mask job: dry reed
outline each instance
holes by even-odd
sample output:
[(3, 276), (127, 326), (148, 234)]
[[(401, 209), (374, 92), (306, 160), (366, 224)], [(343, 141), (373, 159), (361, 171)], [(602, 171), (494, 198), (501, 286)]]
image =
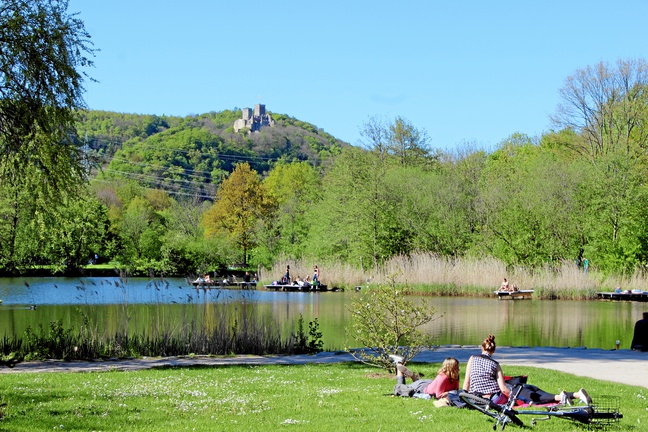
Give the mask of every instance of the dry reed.
[(473, 290), (490, 295), (498, 287), (505, 276), (512, 285), (516, 285), (521, 289), (534, 289), (540, 298), (591, 298), (598, 291), (609, 291), (619, 286), (625, 289), (644, 289), (648, 284), (648, 279), (643, 272), (638, 271), (630, 275), (605, 275), (590, 266), (589, 272), (585, 273), (571, 261), (561, 261), (557, 265), (531, 269), (523, 267), (507, 268), (506, 264), (494, 258), (473, 258), (469, 257), (454, 259), (425, 253), (393, 257), (381, 266), (370, 270), (363, 270), (347, 263), (337, 262), (320, 263), (308, 258), (298, 260), (282, 259), (266, 272), (260, 272), (261, 280), (265, 282), (280, 279), (285, 272), (286, 266), (290, 265), (291, 277), (312, 275), (313, 265), (318, 264), (323, 282), (329, 285), (342, 287), (369, 286), (373, 284), (387, 284), (392, 276), (397, 284), (406, 284), (416, 287), (427, 287), (426, 291), (435, 291), (435, 287), (442, 287), (463, 293)]

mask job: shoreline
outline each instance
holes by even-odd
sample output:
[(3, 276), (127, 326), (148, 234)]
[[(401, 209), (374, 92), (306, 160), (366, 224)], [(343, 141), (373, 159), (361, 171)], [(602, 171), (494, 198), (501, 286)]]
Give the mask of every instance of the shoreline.
[[(648, 388), (648, 353), (633, 351), (627, 349), (611, 350), (579, 348), (537, 347), (499, 347), (493, 357), (504, 366), (526, 366), (556, 370), (578, 376)], [(224, 356), (220, 357), (200, 356), (124, 359), (88, 361), (67, 361), (53, 360), (18, 363), (14, 368), (2, 367), (0, 373), (94, 372), (117, 371), (131, 371), (160, 368), (213, 367), (232, 365), (290, 365), (352, 362), (356, 361), (348, 352), (324, 352), (312, 355), (278, 356)], [(455, 357), (464, 365), (470, 356), (480, 352), (479, 346), (460, 346), (448, 345), (424, 351), (413, 359), (413, 363), (442, 363), (446, 357)]]

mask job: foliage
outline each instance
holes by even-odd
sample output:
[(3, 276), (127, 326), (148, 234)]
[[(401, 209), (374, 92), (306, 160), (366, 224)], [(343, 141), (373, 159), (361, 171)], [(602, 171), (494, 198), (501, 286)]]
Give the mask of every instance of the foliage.
[(282, 114), (272, 114), (277, 124), (255, 133), (234, 134), (230, 125), (241, 115), (238, 109), (179, 117), (83, 111), (78, 124), (87, 153), (104, 158), (104, 168), (92, 182), (93, 197), (79, 187), (90, 165), (77, 144), (42, 133), (25, 137), (21, 153), (5, 153), (0, 163), (0, 272), (14, 274), (44, 265), (57, 271), (75, 272), (95, 249), (118, 267), (145, 274), (151, 270), (182, 275), (243, 262), (271, 267), (281, 260), (305, 259), (349, 265), (370, 276), (395, 257), (407, 258), (423, 253), (453, 260), (469, 257), (502, 260), (511, 270), (522, 265), (531, 272), (565, 262), (580, 262), (586, 256), (594, 269), (606, 274), (642, 272), (648, 264), (648, 195), (644, 180), (647, 174), (648, 67), (642, 59), (585, 67), (568, 78), (561, 92), (563, 99), (553, 120), (560, 129), (535, 138), (514, 132), (489, 153), (472, 145), (446, 153), (432, 149), (426, 132), (398, 115), (393, 119), (370, 118), (361, 128), (363, 148), (348, 146), (313, 125)]
[(316, 166), (338, 153), (347, 144), (309, 124), (280, 114), (275, 114), (276, 125), (253, 134), (235, 134), (230, 130), (233, 123), (240, 115), (240, 110), (225, 110), (196, 116), (176, 117), (115, 113), (100, 111), (85, 111), (78, 122), (79, 135), (84, 137), (85, 145), (93, 154), (102, 158), (109, 165), (101, 176), (109, 178), (133, 178), (143, 185), (164, 189), (178, 195), (213, 195), (215, 187), (232, 171), (237, 163), (245, 161), (257, 172), (265, 172), (271, 169), (271, 160), (306, 161)]
[(434, 154), (428, 144), (429, 139), (426, 131), (418, 129), (408, 120), (398, 115), (394, 120), (390, 121), (376, 117), (371, 117), (362, 125), (361, 132), (364, 146), (379, 155), (380, 159), (384, 161), (390, 157), (391, 161), (402, 166), (428, 166), (434, 163), (438, 156)]
[[(45, 139), (39, 144), (52, 150), (63, 149), (70, 145), (74, 132), (75, 110), (83, 107), (82, 93), (83, 75), (78, 69), (92, 66), (91, 58), (94, 54), (89, 34), (85, 30), (83, 22), (73, 14), (67, 12), (69, 2), (65, 0), (52, 1), (42, 0), (6, 0), (0, 7), (0, 92), (3, 96), (0, 100), (0, 157), (5, 157), (13, 153), (30, 154), (25, 147), (39, 134)], [(56, 171), (51, 176), (60, 175)]]
[(401, 253), (403, 244), (401, 228), (395, 217), (399, 197), (394, 194), (385, 176), (386, 167), (377, 154), (355, 148), (344, 150), (326, 174), (322, 182), (322, 200), (315, 206), (309, 207), (308, 218), (312, 220), (312, 230), (309, 237), (308, 248), (320, 258), (333, 258), (348, 262), (359, 263), (362, 268), (372, 268), (383, 262), (386, 258)]
[(223, 183), (217, 194), (215, 203), (204, 215), (203, 223), (206, 229), (206, 234), (209, 239), (220, 233), (226, 233), (239, 247), (241, 251), (242, 264), (247, 265), (249, 252), (256, 243), (256, 229), (258, 221), (264, 217), (273, 206), (257, 173), (253, 171), (247, 163), (238, 165), (232, 174)]
[(109, 165), (103, 172), (101, 178), (120, 178), (125, 177), (135, 179), (139, 184), (180, 195), (210, 196), (215, 192), (214, 186), (220, 184), (229, 167), (220, 158), (228, 150), (219, 136), (203, 129), (177, 127), (154, 135), (143, 140), (134, 139), (126, 142), (122, 148), (116, 152)]
[(181, 121), (180, 117), (132, 114), (93, 110), (86, 110), (80, 113), (77, 123), (78, 136), (83, 138), (84, 145), (88, 151), (108, 162), (115, 152), (121, 148), (123, 143), (132, 139), (143, 140), (150, 136), (161, 133), (170, 128), (178, 126)]
[(297, 322), (297, 330), (295, 335), (292, 336), (295, 341), (294, 350), (295, 354), (315, 354), (322, 351), (323, 345), (322, 334), (319, 330), (319, 323), (317, 318), (310, 322), (308, 326), (308, 334), (306, 334), (303, 317), (300, 313), (300, 317)]
[(72, 329), (67, 329), (63, 327), (62, 320), (51, 321), (47, 332), (42, 325), (39, 325), (39, 329), (38, 333), (30, 327), (26, 329), (23, 343), (21, 356), (27, 361), (50, 359), (57, 359), (70, 360), (74, 345), (72, 335)]
[(646, 124), (648, 113), (648, 64), (643, 58), (634, 60), (620, 60), (614, 65), (603, 62), (580, 69), (567, 78), (565, 85), (560, 91), (562, 101), (553, 120), (559, 127), (573, 130), (579, 133), (581, 139), (572, 143), (572, 148), (592, 158), (620, 150), (628, 154), (638, 147), (644, 150), (648, 147), (648, 128)]
[(21, 269), (33, 265), (43, 257), (41, 234), (61, 220), (56, 215), (60, 203), (78, 193), (78, 187), (84, 180), (87, 167), (76, 138), (75, 126), (77, 111), (85, 106), (82, 98), (84, 74), (79, 69), (91, 66), (94, 51), (82, 21), (67, 12), (69, 1), (9, 0), (0, 5), (0, 131), (0, 216), (0, 244), (6, 245), (0, 253), (0, 267), (8, 273), (15, 273)]
[[(237, 301), (237, 308), (229, 308), (222, 304), (212, 305), (215, 322), (199, 322), (195, 320), (185, 323), (178, 329), (175, 324), (153, 325), (143, 333), (131, 334), (127, 324), (112, 334), (98, 333), (96, 319), (82, 312), (84, 324), (78, 329), (64, 328), (62, 320), (52, 321), (47, 329), (41, 324), (36, 331), (29, 326), (22, 337), (0, 339), (0, 365), (12, 366), (21, 361), (56, 359), (69, 360), (84, 360), (149, 356), (254, 354), (314, 354), (322, 351), (323, 343), (318, 320), (311, 321), (305, 330), (303, 316), (296, 323), (296, 333), (282, 337), (279, 323), (271, 316), (260, 316), (252, 305), (243, 300)], [(153, 281), (154, 288), (158, 290), (163, 282)]]
[(578, 172), (574, 170), (566, 170), (550, 152), (546, 152), (525, 136), (517, 134), (502, 142), (500, 149), (490, 155), (486, 162), (480, 182), (481, 196), (479, 212), (481, 217), (482, 235), (491, 248), (490, 252), (507, 263), (537, 266), (568, 256), (577, 256), (579, 224), (575, 223), (579, 214), (575, 197), (582, 182)]
[(351, 314), (351, 324), (346, 333), (353, 336), (367, 350), (356, 350), (350, 351), (354, 358), (364, 363), (386, 369), (393, 370), (394, 364), (389, 355), (399, 355), (403, 357), (405, 364), (423, 350), (431, 345), (429, 338), (419, 328), (435, 319), (436, 311), (430, 301), (418, 305), (412, 300), (407, 298), (408, 288), (398, 289), (392, 276), (389, 286), (381, 286), (364, 291), (360, 297), (352, 302), (348, 309)]
[(19, 172), (11, 172), (14, 166), (9, 162), (7, 168), (0, 193), (0, 267), (7, 273), (15, 273), (40, 263), (51, 263), (58, 270), (76, 269), (85, 264), (101, 246), (107, 227), (107, 220), (104, 208), (84, 188), (68, 186), (67, 194), (62, 193), (55, 199), (49, 198), (57, 192), (48, 187), (47, 172), (36, 165), (25, 164)]
[[(320, 180), (320, 176), (311, 165), (305, 162), (279, 162), (273, 166), (267, 177), (263, 181), (263, 185), (269, 198), (275, 205), (273, 209), (262, 221), (263, 225), (259, 232), (259, 240), (255, 255), (259, 261), (269, 266), (275, 257), (285, 254), (299, 256), (307, 250), (304, 246), (311, 227), (311, 221), (308, 216), (310, 208), (318, 208)], [(264, 261), (263, 256), (269, 257)]]
[(78, 270), (87, 264), (97, 254), (103, 254), (107, 251), (104, 247), (109, 223), (106, 212), (106, 208), (93, 197), (84, 195), (70, 200), (59, 208), (51, 224), (51, 228), (46, 233), (47, 237), (42, 236), (45, 240), (44, 257), (58, 269), (68, 272)]

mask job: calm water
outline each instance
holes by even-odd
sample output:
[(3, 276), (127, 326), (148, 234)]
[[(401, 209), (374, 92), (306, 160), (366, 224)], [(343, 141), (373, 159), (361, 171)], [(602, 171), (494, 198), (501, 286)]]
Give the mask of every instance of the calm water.
[[(61, 319), (66, 327), (77, 327), (84, 323), (99, 331), (113, 332), (122, 329), (141, 331), (178, 328), (194, 320), (209, 322), (225, 308), (241, 307), (241, 302), (259, 315), (274, 317), (289, 332), (301, 314), (306, 322), (318, 318), (326, 349), (336, 349), (357, 344), (345, 337), (345, 329), (349, 324), (349, 314), (345, 307), (359, 294), (355, 292), (289, 293), (259, 290), (249, 291), (215, 289), (204, 291), (188, 286), (184, 279), (169, 279), (153, 283), (148, 279), (133, 278), (123, 283), (117, 278), (87, 278), (81, 279), (59, 278), (0, 278), (0, 336), (22, 334), (27, 327), (47, 326), (50, 321)], [(583, 346), (591, 348), (613, 348), (618, 338), (623, 349), (629, 346), (634, 323), (648, 307), (645, 303), (582, 301), (500, 301), (494, 298), (470, 298), (442, 297), (430, 299), (438, 313), (437, 319), (425, 327), (424, 331), (433, 336), (435, 344), (477, 345), (490, 333), (495, 334), (500, 345), (528, 346)]]

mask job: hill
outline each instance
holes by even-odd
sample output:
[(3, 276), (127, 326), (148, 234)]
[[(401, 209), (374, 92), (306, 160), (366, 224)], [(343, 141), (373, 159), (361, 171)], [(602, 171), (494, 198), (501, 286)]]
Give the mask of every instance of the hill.
[(307, 161), (318, 167), (330, 157), (339, 153), (342, 147), (349, 145), (311, 124), (283, 114), (270, 113), (275, 121), (275, 125), (250, 134), (244, 131), (235, 134), (233, 127), (234, 121), (241, 117), (241, 110), (234, 109), (184, 117), (129, 114), (102, 111), (90, 111), (83, 113), (78, 125), (79, 136), (83, 137), (87, 151), (97, 160), (102, 170), (98, 177), (109, 178), (130, 178), (147, 187), (166, 190), (170, 192), (212, 197), (216, 187), (238, 162), (247, 161), (258, 173), (266, 173), (277, 160), (291, 160)]

